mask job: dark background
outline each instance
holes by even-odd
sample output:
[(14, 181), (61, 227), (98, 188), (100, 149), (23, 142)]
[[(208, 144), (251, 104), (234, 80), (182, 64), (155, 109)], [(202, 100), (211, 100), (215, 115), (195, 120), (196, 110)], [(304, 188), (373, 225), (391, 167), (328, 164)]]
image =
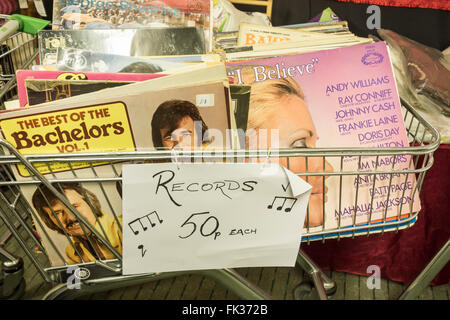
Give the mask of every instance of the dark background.
[[(442, 50), (446, 49), (450, 44), (450, 11), (418, 8), (395, 7), (379, 6), (381, 10), (381, 28), (392, 30), (402, 35), (426, 45)], [(368, 30), (366, 24), (367, 18), (371, 15), (366, 13), (367, 4), (358, 4), (341, 2), (329, 0), (274, 0), (272, 15), (272, 25), (277, 26), (307, 22), (329, 6), (342, 20), (348, 21), (350, 30), (354, 33), (360, 36), (366, 36), (369, 34), (376, 34), (376, 30)], [(246, 11), (262, 11), (260, 7), (253, 6), (235, 5), (238, 9)]]

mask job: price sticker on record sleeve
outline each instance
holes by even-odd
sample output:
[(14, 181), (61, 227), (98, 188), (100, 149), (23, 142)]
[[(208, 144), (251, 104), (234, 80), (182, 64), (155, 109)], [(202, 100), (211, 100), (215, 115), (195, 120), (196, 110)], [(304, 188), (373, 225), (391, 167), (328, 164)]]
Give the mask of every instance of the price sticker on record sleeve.
[[(96, 152), (107, 152), (134, 151), (135, 147), (133, 137), (128, 120), (126, 107), (122, 102), (77, 108), (54, 112), (49, 112), (4, 120), (0, 124), (5, 139), (9, 142), (23, 155), (47, 154), (62, 154)], [(49, 165), (42, 163), (36, 166), (40, 173), (44, 174), (88, 167), (90, 163), (76, 162), (70, 164), (61, 162), (56, 162)], [(20, 175), (29, 176), (28, 170), (22, 165), (17, 165)]]
[(214, 94), (198, 94), (200, 95), (196, 95), (196, 105), (199, 107), (210, 107), (214, 106)]
[(124, 164), (123, 173), (123, 274), (130, 274), (239, 267), (268, 266), (294, 266), (298, 253), (308, 200), (312, 187), (297, 176), (278, 164), (180, 163), (182, 164), (165, 163), (161, 164)]

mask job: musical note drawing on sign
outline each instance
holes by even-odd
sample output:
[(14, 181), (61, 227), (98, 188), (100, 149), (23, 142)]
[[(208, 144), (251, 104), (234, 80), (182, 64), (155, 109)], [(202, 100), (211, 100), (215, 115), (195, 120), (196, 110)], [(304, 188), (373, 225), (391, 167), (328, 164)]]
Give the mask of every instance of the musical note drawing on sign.
[[(271, 209), (274, 207), (275, 202), (279, 203), (282, 201), (281, 205), (277, 206), (276, 209), (276, 210), (281, 211), (287, 202), (288, 204), (288, 206), (283, 210), (286, 212), (290, 212), (292, 209), (297, 200), (297, 198), (289, 197), (275, 196), (273, 202), (266, 208)], [(290, 206), (289, 204), (290, 202)]]
[(144, 256), (147, 251), (148, 250), (144, 249), (144, 247), (142, 244), (138, 246), (138, 249), (142, 250), (141, 251), (142, 257), (144, 257)]
[(137, 235), (139, 234), (139, 231), (134, 229), (132, 225), (137, 223), (141, 224), (140, 225), (144, 232), (145, 231), (148, 229), (148, 225), (147, 227), (146, 224), (147, 220), (150, 224), (150, 225), (152, 228), (156, 226), (156, 223), (151, 220), (150, 216), (152, 215), (156, 215), (158, 222), (161, 224), (163, 221), (159, 216), (157, 212), (155, 211), (152, 212), (142, 217), (138, 218), (134, 220), (129, 223), (128, 224), (130, 228), (136, 236)]

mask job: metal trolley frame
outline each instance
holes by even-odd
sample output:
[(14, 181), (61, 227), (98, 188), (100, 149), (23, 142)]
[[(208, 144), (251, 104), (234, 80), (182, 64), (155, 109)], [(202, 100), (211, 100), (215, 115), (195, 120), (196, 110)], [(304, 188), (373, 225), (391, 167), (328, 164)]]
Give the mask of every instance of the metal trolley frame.
[[(114, 169), (114, 165), (120, 162), (132, 163), (173, 161), (173, 154), (169, 151), (131, 152), (123, 153), (91, 153), (23, 156), (8, 142), (0, 140), (0, 144), (5, 152), (0, 158), (0, 170), (2, 177), (0, 184), (0, 219), (7, 227), (46, 282), (52, 283), (52, 289), (45, 295), (44, 299), (68, 299), (95, 292), (104, 291), (180, 275), (196, 273), (211, 277), (244, 299), (271, 299), (269, 295), (240, 275), (234, 269), (187, 271), (183, 272), (151, 273), (142, 275), (126, 276), (121, 275), (121, 255), (111, 245), (108, 239), (89, 224), (86, 220), (69, 202), (60, 186), (61, 183), (72, 182), (98, 185), (102, 190), (105, 183), (121, 183), (121, 174)], [(414, 175), (416, 180), (412, 194), (419, 195), (426, 172), (433, 164), (433, 152), (438, 148), (440, 139), (439, 133), (410, 106), (403, 100), (404, 120), (410, 143), (410, 147), (380, 148), (337, 148), (293, 149), (267, 150), (240, 150), (184, 151), (178, 155), (185, 159), (207, 161), (222, 161), (225, 154), (228, 162), (247, 162), (263, 158), (281, 157), (287, 159), (287, 165), (289, 169), (289, 159), (304, 157), (306, 165), (306, 172), (297, 174), (307, 181), (313, 177), (321, 177), (325, 187), (325, 177), (336, 176), (341, 180), (339, 192), (340, 198), (345, 191), (341, 181), (344, 176), (372, 176), (375, 186), (376, 176), (383, 175), (389, 179), (389, 190), (395, 174)], [(20, 186), (29, 184), (47, 188), (77, 219), (85, 232), (90, 232), (114, 255), (115, 259), (84, 262), (75, 266), (67, 264), (59, 267), (52, 267), (33, 225), (33, 218), (36, 214), (21, 192)], [(390, 231), (397, 232), (412, 225), (417, 218), (419, 212), (413, 212), (411, 205), (407, 218), (388, 219), (385, 214), (380, 222), (361, 225), (354, 220), (351, 226), (341, 227), (340, 218), (336, 229), (313, 231), (307, 228), (306, 233), (302, 235), (303, 245), (307, 245), (310, 241), (325, 241), (330, 238), (352, 237)], [(360, 164), (363, 158), (370, 157), (377, 160), (383, 157), (409, 156), (409, 169), (400, 171), (396, 168), (394, 160), (390, 169), (355, 170), (351, 171), (344, 169), (343, 162), (346, 157), (356, 157)], [(297, 260), (297, 265), (306, 271), (311, 278), (319, 298), (325, 299), (336, 289), (336, 284), (320, 270), (304, 252), (300, 249)], [(68, 179), (46, 178), (33, 165), (43, 164), (52, 170), (50, 164), (55, 162), (66, 163), (71, 169), (72, 177)], [(19, 164), (24, 165), (34, 178), (28, 181), (17, 181), (12, 174), (11, 167)], [(77, 162), (88, 163), (93, 175), (88, 178), (79, 178), (71, 165)], [(108, 177), (99, 177), (95, 169), (95, 162), (109, 163), (115, 173)], [(78, 268), (78, 290), (73, 290), (68, 286), (69, 268)], [(20, 269), (21, 260), (3, 250), (0, 245), (0, 257), (7, 257), (8, 263), (14, 265), (10, 270)], [(332, 172), (325, 172), (325, 161), (332, 158), (340, 160), (341, 166)], [(0, 92), (0, 99), (4, 99), (15, 85), (15, 80), (12, 76)], [(323, 170), (308, 171), (308, 162), (314, 159), (322, 159)], [(30, 64), (37, 56), (34, 52), (28, 59)], [(356, 204), (358, 200), (359, 184), (356, 184)], [(44, 253), (36, 253), (33, 247), (38, 247)], [(16, 278), (20, 277), (20, 272), (13, 273)], [(71, 244), (71, 239), (66, 232), (66, 237)], [(24, 232), (29, 238), (24, 240)], [(104, 197), (108, 199), (107, 194), (103, 191)], [(22, 234), (17, 228), (23, 228)], [(57, 252), (61, 257), (65, 253)]]
[[(34, 63), (38, 56), (36, 36), (23, 33), (16, 33), (0, 44), (0, 108), (4, 110), (4, 103), (17, 97), (17, 84), (15, 75), (15, 71), (19, 69), (26, 69)], [(11, 236), (11, 232), (0, 235), (0, 260), (2, 264), (0, 275), (0, 298), (6, 298), (13, 299), (19, 297), (23, 292), (25, 288), (25, 284), (23, 280), (23, 260), (19, 257), (17, 257), (4, 249), (4, 246)], [(7, 19), (9, 15), (0, 15), (0, 19)], [(16, 222), (15, 227), (20, 226)]]

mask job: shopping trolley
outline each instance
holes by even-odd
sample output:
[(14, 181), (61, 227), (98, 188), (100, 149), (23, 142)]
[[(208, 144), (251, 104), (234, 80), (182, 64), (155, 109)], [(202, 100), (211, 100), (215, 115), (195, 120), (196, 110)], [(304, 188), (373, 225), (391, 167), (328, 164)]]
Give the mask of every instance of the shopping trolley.
[[(1, 211), (0, 216), (21, 246), (25, 253), (34, 264), (45, 281), (55, 285), (46, 295), (46, 299), (71, 298), (81, 295), (189, 273), (198, 273), (214, 278), (240, 297), (248, 299), (266, 299), (271, 297), (232, 269), (159, 273), (125, 276), (121, 274), (121, 256), (110, 244), (108, 239), (89, 224), (85, 219), (69, 202), (60, 186), (65, 183), (83, 183), (88, 190), (90, 185), (98, 185), (101, 189), (104, 184), (114, 182), (120, 184), (122, 179), (120, 173), (116, 169), (109, 177), (98, 177), (95, 167), (97, 163), (107, 164), (114, 167), (119, 163), (136, 163), (169, 161), (173, 160), (173, 153), (168, 151), (131, 152), (121, 153), (95, 153), (22, 156), (14, 147), (5, 141), (0, 141), (0, 145), (6, 150), (5, 155), (0, 158), (0, 166), (8, 176), (0, 185), (2, 189), (1, 200), (5, 205), (5, 211)], [(21, 184), (32, 184), (50, 190), (71, 212), (85, 227), (85, 232), (89, 231), (113, 253), (114, 259), (83, 262), (75, 266), (67, 264), (55, 267), (50, 266), (48, 259), (41, 259), (45, 252), (31, 224), (32, 219), (24, 219), (24, 211), (27, 218), (36, 217), (36, 214), (25, 200), (20, 191)], [(402, 148), (353, 148), (297, 150), (291, 149), (279, 149), (276, 156), (291, 159), (303, 156), (307, 162), (319, 157), (324, 161), (330, 158), (358, 157), (359, 161), (364, 157), (375, 157), (405, 155), (410, 157), (410, 169), (400, 172), (405, 175), (415, 175), (417, 181), (412, 192), (419, 194), (425, 173), (433, 165), (433, 153), (439, 144), (439, 133), (414, 111), (408, 104), (403, 101), (408, 134), (411, 139), (411, 146)], [(302, 237), (304, 245), (315, 240), (325, 241), (330, 238), (352, 237), (380, 232), (397, 231), (412, 225), (419, 212), (409, 212), (406, 218), (392, 220), (385, 217), (376, 223), (360, 225), (355, 222), (350, 226), (312, 232), (309, 228)], [(310, 275), (320, 298), (325, 299), (335, 288), (335, 284), (300, 250), (296, 263)], [(307, 180), (313, 176), (323, 177), (333, 175), (340, 178), (344, 176), (381, 175), (391, 176), (400, 173), (396, 170), (370, 171), (348, 171), (341, 167), (332, 172), (321, 171), (298, 173)], [(67, 179), (45, 178), (33, 165), (48, 166), (55, 162), (68, 164), (73, 176)], [(273, 150), (227, 150), (227, 160), (242, 162), (274, 156)], [(200, 158), (204, 161), (217, 161), (223, 158), (224, 152), (217, 151), (184, 151), (178, 154), (185, 160), (189, 158), (193, 161)], [(34, 178), (29, 181), (15, 181), (10, 169), (17, 164), (24, 165)], [(79, 178), (71, 165), (82, 161), (92, 169), (92, 177)], [(78, 268), (78, 290), (72, 290), (67, 284), (70, 273), (68, 269)], [(27, 243), (14, 227), (14, 223), (21, 224), (32, 241)], [(39, 246), (44, 253), (37, 259), (33, 246)], [(345, 192), (342, 185), (339, 193)], [(59, 251), (60, 257), (65, 254)], [(287, 165), (289, 169), (289, 159)]]
[[(45, 282), (51, 284), (52, 288), (45, 294), (44, 299), (69, 299), (88, 294), (115, 289), (185, 274), (199, 274), (212, 278), (243, 299), (271, 299), (268, 294), (242, 276), (233, 269), (206, 270), (154, 273), (135, 275), (122, 275), (122, 256), (111, 244), (108, 238), (90, 225), (83, 216), (74, 208), (66, 197), (62, 185), (66, 183), (82, 183), (88, 190), (90, 185), (103, 190), (106, 184), (114, 183), (120, 186), (122, 181), (120, 171), (116, 169), (119, 163), (168, 162), (173, 161), (173, 153), (169, 151), (153, 151), (139, 152), (58, 154), (52, 155), (22, 155), (8, 142), (0, 140), (0, 145), (5, 152), (0, 157), (0, 170), (3, 175), (0, 185), (0, 219), (23, 250), (24, 254), (34, 265)], [(416, 180), (411, 194), (419, 195), (426, 172), (433, 165), (433, 153), (439, 145), (439, 133), (408, 104), (402, 100), (402, 108), (410, 146), (389, 148), (332, 148), (298, 149), (260, 150), (225, 150), (181, 151), (177, 155), (185, 161), (189, 159), (195, 162), (223, 161), (225, 153), (227, 162), (248, 162), (265, 160), (276, 157), (285, 159), (287, 168), (290, 168), (290, 160), (300, 157), (305, 158), (306, 168), (305, 172), (296, 174), (307, 181), (313, 177), (320, 177), (325, 185), (325, 177), (334, 176), (341, 181), (347, 176), (358, 178), (364, 175), (375, 178), (382, 175), (391, 180), (394, 175), (414, 176)], [(87, 261), (72, 265), (65, 262), (58, 266), (52, 266), (46, 249), (41, 242), (41, 237), (48, 237), (51, 246), (58, 256), (64, 257), (64, 254), (46, 234), (44, 228), (32, 206), (26, 199), (20, 189), (25, 185), (32, 185), (41, 190), (45, 188), (70, 211), (83, 227), (83, 232), (92, 234), (110, 252), (113, 258)], [(394, 219), (385, 216), (373, 223), (360, 224), (354, 219), (351, 225), (341, 226), (340, 219), (336, 228), (319, 230), (308, 227), (302, 236), (302, 245), (307, 245), (312, 241), (326, 241), (332, 238), (352, 237), (390, 231), (397, 232), (412, 225), (420, 214), (410, 206), (410, 211)], [(300, 299), (314, 287), (320, 299), (325, 299), (336, 289), (336, 284), (320, 270), (301, 249), (297, 258), (297, 265), (310, 276), (313, 286), (304, 283), (297, 288), (296, 294)], [(390, 157), (394, 159), (398, 156), (409, 156), (409, 169), (400, 172), (393, 161), (390, 169), (379, 170), (347, 169), (343, 164), (346, 158), (356, 158), (359, 163), (365, 158), (372, 157), (377, 164), (380, 157)], [(51, 173), (53, 163), (62, 163), (69, 167), (70, 178), (44, 177), (36, 167), (47, 167)], [(13, 166), (22, 165), (30, 172), (32, 180), (24, 181), (16, 181), (12, 173)], [(8, 100), (14, 93), (15, 81), (12, 75), (1, 90), (0, 101)], [(83, 163), (93, 172), (90, 177), (79, 178), (72, 164)], [(111, 175), (99, 177), (96, 170), (98, 163), (111, 166)], [(342, 165), (331, 172), (325, 171), (325, 161), (336, 158)], [(324, 165), (323, 170), (308, 170), (308, 163), (319, 158)], [(339, 183), (339, 198), (346, 192), (346, 186)], [(20, 258), (10, 255), (10, 260), (14, 260), (17, 266), (21, 265)], [(76, 248), (71, 238), (66, 232), (65, 236), (70, 246)], [(23, 282), (19, 281), (21, 273), (17, 272), (14, 279), (23, 287)], [(37, 55), (31, 54), (26, 61), (31, 63)], [(359, 184), (355, 185), (357, 202)], [(108, 202), (108, 195), (103, 191), (103, 195)], [(36, 227), (45, 232), (38, 234)], [(113, 213), (115, 219), (119, 221), (117, 215)], [(5, 55), (10, 57), (13, 51)], [(75, 290), (73, 280), (76, 280)]]
[[(38, 56), (37, 45), (37, 37), (23, 32), (19, 32), (11, 36), (0, 44), (0, 108), (5, 110), (5, 103), (9, 101), (17, 99), (17, 83), (15, 77), (16, 70), (21, 69), (26, 69), (35, 64)], [(14, 299), (20, 297), (23, 293), (25, 289), (25, 283), (23, 279), (23, 261), (21, 257), (17, 257), (3, 248), (11, 236), (11, 232), (7, 232), (0, 228), (0, 244), (0, 260), (2, 264), (0, 271), (0, 299), (5, 298)], [(4, 171), (0, 171), (1, 180), (9, 179)], [(16, 223), (12, 226), (17, 229), (20, 225)], [(0, 15), (0, 19), (9, 17), (5, 15)]]

